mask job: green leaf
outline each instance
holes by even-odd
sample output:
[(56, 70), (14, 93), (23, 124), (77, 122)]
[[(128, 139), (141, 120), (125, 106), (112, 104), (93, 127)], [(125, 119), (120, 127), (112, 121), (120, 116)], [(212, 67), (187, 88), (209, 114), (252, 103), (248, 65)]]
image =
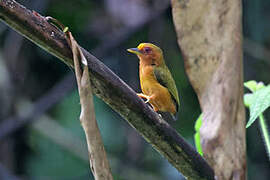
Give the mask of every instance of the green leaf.
[(259, 90), (265, 87), (266, 87), (263, 82), (259, 82), (258, 84), (257, 82), (257, 86), (256, 90)]
[(253, 101), (254, 97), (254, 94), (250, 93), (248, 93), (244, 95), (244, 103), (246, 107), (251, 107), (249, 106), (253, 103), (254, 99)]
[(244, 86), (250, 90), (251, 92), (255, 92), (257, 87), (257, 82), (255, 80), (251, 80), (246, 82), (245, 81)]
[(199, 131), (202, 124), (202, 112), (196, 121), (195, 124), (195, 131), (198, 132)]
[(256, 119), (257, 119), (259, 115), (265, 111), (270, 105), (270, 85), (269, 85), (265, 87), (261, 85), (260, 85), (255, 89), (259, 88), (259, 90), (256, 90), (253, 94), (252, 101), (250, 105), (250, 117), (248, 122), (246, 126), (247, 129)]
[(194, 135), (194, 139), (196, 148), (198, 152), (202, 157), (203, 155), (203, 153), (202, 148), (200, 142), (200, 128), (202, 124), (202, 113), (198, 118), (195, 123), (195, 129), (196, 133)]
[(203, 153), (202, 148), (200, 142), (200, 136), (199, 132), (196, 132), (194, 136), (195, 144), (197, 151), (202, 157), (203, 155)]
[(258, 84), (255, 80), (251, 80), (246, 82), (245, 81), (244, 86), (250, 90), (252, 92), (254, 92), (261, 89), (265, 87), (264, 83), (262, 82), (258, 82)]

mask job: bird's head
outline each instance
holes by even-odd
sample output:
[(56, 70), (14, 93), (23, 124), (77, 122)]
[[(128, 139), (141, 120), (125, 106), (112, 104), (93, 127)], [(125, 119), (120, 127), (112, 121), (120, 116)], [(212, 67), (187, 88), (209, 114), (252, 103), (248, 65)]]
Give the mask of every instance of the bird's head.
[(160, 65), (164, 63), (162, 50), (157, 46), (153, 44), (149, 43), (142, 43), (138, 45), (137, 48), (133, 48), (127, 49), (127, 51), (137, 55), (141, 62), (145, 64), (154, 65)]

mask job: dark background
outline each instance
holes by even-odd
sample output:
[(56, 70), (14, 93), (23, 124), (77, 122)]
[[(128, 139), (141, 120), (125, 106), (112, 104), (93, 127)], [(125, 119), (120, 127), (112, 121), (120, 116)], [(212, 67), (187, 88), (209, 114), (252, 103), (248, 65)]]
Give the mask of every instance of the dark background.
[[(1, 179), (26, 179), (41, 180), (45, 179), (62, 180), (89, 179), (90, 174), (84, 134), (79, 121), (80, 108), (78, 95), (72, 70), (63, 63), (6, 26), (0, 22), (0, 175)], [(54, 17), (70, 28), (74, 36), (81, 45), (96, 56), (137, 92), (139, 92), (138, 62), (137, 58), (126, 51), (127, 48), (135, 47), (141, 42), (151, 42), (163, 48), (167, 64), (175, 79), (180, 95), (181, 104), (178, 121), (171, 125), (193, 145), (194, 123), (200, 112), (198, 101), (185, 73), (183, 61), (177, 43), (169, 2), (162, 0), (65, 0), (27, 0), (29, 1), (18, 1), (28, 8), (36, 11), (45, 16), (50, 16)], [(94, 99), (96, 115), (112, 170), (114, 178), (118, 180), (134, 179), (149, 180), (179, 179), (179, 173), (147, 143), (138, 134), (130, 125), (102, 101), (95, 97)], [(243, 0), (244, 61), (244, 79), (261, 81), (268, 85), (270, 78), (270, 1), (266, 0), (257, 1)], [(270, 176), (270, 166), (257, 123), (254, 123), (247, 131), (247, 157), (248, 179), (268, 180)], [(268, 110), (265, 114), (268, 124), (270, 118)]]

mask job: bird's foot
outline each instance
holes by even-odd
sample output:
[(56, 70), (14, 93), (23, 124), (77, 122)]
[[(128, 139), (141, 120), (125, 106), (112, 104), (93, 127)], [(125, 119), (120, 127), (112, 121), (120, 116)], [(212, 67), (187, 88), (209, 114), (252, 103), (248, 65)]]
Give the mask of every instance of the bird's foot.
[(142, 93), (137, 93), (138, 96), (147, 100), (144, 102), (147, 103), (150, 101), (151, 97)]

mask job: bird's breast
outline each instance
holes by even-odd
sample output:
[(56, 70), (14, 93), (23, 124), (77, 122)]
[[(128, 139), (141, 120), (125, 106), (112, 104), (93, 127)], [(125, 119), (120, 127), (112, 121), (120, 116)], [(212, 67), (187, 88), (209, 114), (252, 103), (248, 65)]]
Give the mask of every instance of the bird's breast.
[(159, 84), (156, 79), (154, 75), (153, 68), (152, 66), (148, 66), (146, 67), (140, 68), (140, 81), (142, 92), (147, 95), (150, 95), (154, 93), (153, 91), (156, 89)]

